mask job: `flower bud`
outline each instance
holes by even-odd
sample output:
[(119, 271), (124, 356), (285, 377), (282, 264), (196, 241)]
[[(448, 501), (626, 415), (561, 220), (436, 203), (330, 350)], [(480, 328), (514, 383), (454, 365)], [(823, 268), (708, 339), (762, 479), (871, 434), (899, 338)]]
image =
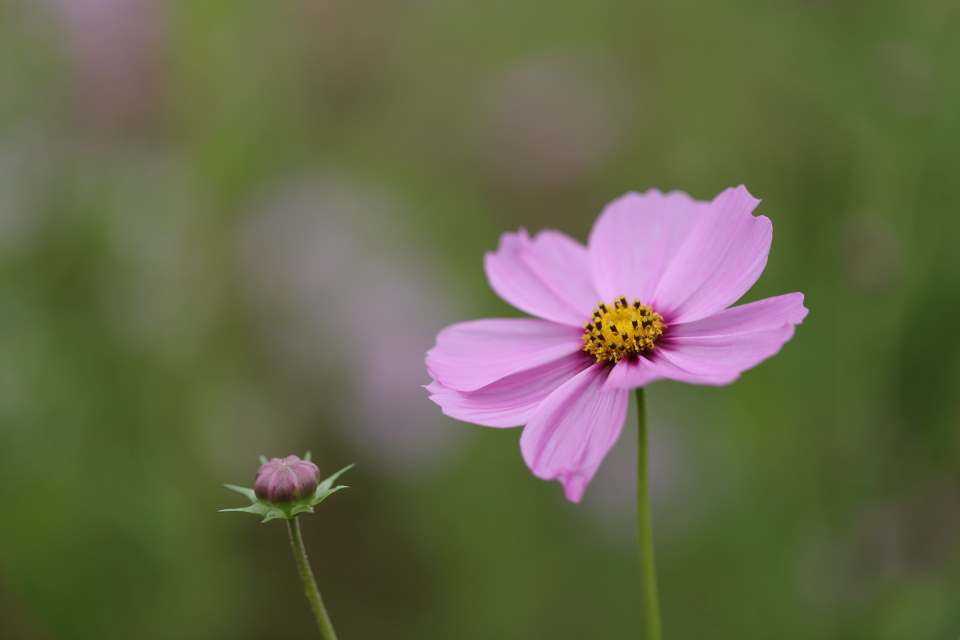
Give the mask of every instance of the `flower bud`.
[(260, 499), (275, 504), (287, 503), (311, 496), (316, 489), (320, 478), (320, 472), (317, 466), (311, 462), (303, 460), (296, 456), (292, 455), (283, 459), (273, 458), (267, 463), (260, 466), (257, 472), (254, 488), (255, 495)]

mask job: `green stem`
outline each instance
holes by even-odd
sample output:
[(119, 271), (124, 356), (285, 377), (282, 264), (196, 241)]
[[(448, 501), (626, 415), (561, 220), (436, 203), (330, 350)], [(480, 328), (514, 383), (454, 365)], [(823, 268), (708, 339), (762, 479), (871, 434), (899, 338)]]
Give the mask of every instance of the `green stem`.
[(662, 640), (657, 583), (656, 578), (652, 529), (650, 511), (646, 398), (644, 388), (637, 388), (636, 392), (638, 423), (638, 532), (641, 578), (644, 596), (643, 608), (644, 606), (647, 635), (647, 640)]
[(291, 543), (298, 570), (303, 583), (306, 596), (314, 613), (321, 632), (326, 640), (337, 640), (331, 621), (324, 605), (309, 564), (299, 527), (298, 515), (287, 520)]

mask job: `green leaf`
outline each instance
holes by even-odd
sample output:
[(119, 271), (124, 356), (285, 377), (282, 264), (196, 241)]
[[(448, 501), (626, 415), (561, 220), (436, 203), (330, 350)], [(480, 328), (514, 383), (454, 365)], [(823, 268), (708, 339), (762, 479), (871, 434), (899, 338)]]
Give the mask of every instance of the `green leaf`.
[(263, 515), (266, 511), (265, 506), (259, 503), (257, 503), (244, 508), (224, 509), (218, 511), (221, 512), (226, 512), (230, 511), (237, 512), (243, 512), (252, 513), (256, 515)]
[(313, 505), (306, 503), (297, 503), (290, 511), (290, 515), (295, 516), (301, 513), (314, 513)]
[(319, 483), (314, 495), (315, 497), (324, 492), (329, 491), (333, 482), (342, 474), (355, 466), (355, 464), (351, 464), (329, 476), (320, 483)]
[(280, 509), (273, 508), (266, 513), (264, 518), (261, 522), (261, 524), (269, 521), (275, 519), (288, 519), (291, 517), (284, 511)]
[(253, 502), (257, 502), (258, 500), (253, 489), (246, 488), (233, 485), (226, 484), (222, 486), (234, 491), (235, 491), (244, 495)]
[(338, 486), (327, 490), (323, 492), (319, 495), (315, 495), (314, 500), (314, 504), (317, 504), (328, 497), (330, 495), (342, 489), (350, 488), (345, 485), (340, 485)]

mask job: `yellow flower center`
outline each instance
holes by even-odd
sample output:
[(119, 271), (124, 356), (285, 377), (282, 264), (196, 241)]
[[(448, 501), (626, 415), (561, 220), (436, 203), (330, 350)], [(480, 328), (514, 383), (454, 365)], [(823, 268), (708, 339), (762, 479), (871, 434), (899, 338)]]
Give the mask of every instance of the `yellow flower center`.
[(654, 348), (656, 339), (661, 336), (665, 327), (662, 316), (653, 311), (651, 307), (635, 299), (631, 305), (623, 295), (615, 301), (612, 309), (601, 302), (592, 314), (593, 322), (585, 323), (585, 331), (582, 337), (584, 344), (583, 349), (596, 357), (597, 362), (606, 360), (616, 363), (626, 356), (637, 354)]

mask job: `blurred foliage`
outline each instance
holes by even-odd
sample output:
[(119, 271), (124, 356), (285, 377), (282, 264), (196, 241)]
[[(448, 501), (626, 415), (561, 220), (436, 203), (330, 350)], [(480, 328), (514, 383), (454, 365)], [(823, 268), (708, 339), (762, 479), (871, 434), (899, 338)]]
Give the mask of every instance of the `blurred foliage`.
[(215, 512), (239, 504), (222, 483), (249, 484), (261, 455), (313, 450), (323, 473), (357, 460), (350, 486), (303, 520), (306, 545), (342, 638), (621, 638), (639, 632), (629, 437), (613, 452), (580, 506), (564, 503), (559, 486), (531, 478), (519, 456), (516, 430), (489, 430), (442, 419), (417, 385), (427, 382), (419, 356), (448, 321), (515, 313), (486, 288), (480, 258), (506, 229), (555, 227), (583, 240), (601, 206), (628, 190), (682, 189), (703, 200), (745, 182), (777, 231), (768, 268), (747, 299), (803, 290), (811, 313), (782, 353), (725, 389), (652, 386), (655, 512), (666, 634), (675, 639), (953, 639), (960, 633), (960, 343), (954, 332), (960, 312), (960, 195), (960, 6), (948, 0), (565, 1), (295, 0), (0, 0), (0, 501), (0, 636), (6, 640), (316, 637), (281, 527)]

